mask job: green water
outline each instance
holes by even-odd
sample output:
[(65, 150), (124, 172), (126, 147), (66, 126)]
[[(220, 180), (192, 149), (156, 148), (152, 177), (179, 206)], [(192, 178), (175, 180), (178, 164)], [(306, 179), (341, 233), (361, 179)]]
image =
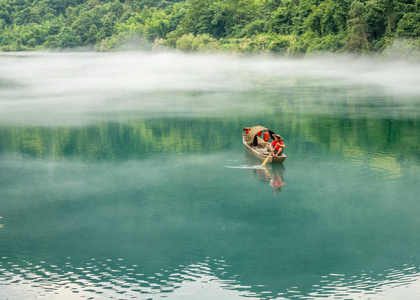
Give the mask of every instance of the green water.
[[(197, 72), (192, 62), (189, 69), (177, 70), (186, 83), (190, 73), (196, 71), (199, 79), (176, 90), (177, 76), (164, 77), (173, 69), (164, 66), (150, 76), (166, 81), (167, 91), (154, 81), (138, 89), (137, 83), (109, 87), (108, 96), (90, 86), (86, 95), (85, 85), (69, 79), (81, 76), (95, 82), (82, 71), (71, 77), (73, 65), (90, 63), (100, 69), (105, 63), (114, 66), (107, 56), (101, 63), (91, 62), (96, 56), (62, 54), (55, 56), (0, 56), (3, 65), (25, 68), (28, 79), (19, 74), (0, 72), (3, 84), (0, 88), (0, 220), (0, 299), (7, 299), (133, 299), (309, 299), (321, 297), (335, 299), (417, 299), (420, 292), (420, 204), (418, 195), (420, 178), (420, 108), (416, 91), (399, 96), (385, 87), (324, 77), (322, 73), (296, 74), (287, 82), (277, 83), (278, 74), (255, 77), (247, 59), (228, 72), (219, 66), (204, 64), (211, 74)], [(246, 154), (241, 140), (242, 126), (263, 125), (282, 135), (285, 141), (287, 159), (283, 164), (260, 167), (261, 162)], [(70, 61), (56, 68), (44, 63), (50, 60)], [(114, 70), (127, 71), (131, 65), (124, 60)], [(41, 79), (28, 80), (37, 66)], [(69, 94), (60, 95), (69, 80), (74, 89), (68, 88)], [(222, 65), (233, 58), (215, 58)], [(41, 84), (53, 81), (54, 90)], [(197, 65), (203, 61), (195, 57)]]

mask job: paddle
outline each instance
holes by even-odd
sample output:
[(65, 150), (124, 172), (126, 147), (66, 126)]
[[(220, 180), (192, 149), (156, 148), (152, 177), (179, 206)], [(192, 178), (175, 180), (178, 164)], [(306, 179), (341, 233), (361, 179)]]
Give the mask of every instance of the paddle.
[(270, 153), (263, 163), (262, 163), (261, 167), (264, 167), (268, 161), (271, 155), (271, 151)]

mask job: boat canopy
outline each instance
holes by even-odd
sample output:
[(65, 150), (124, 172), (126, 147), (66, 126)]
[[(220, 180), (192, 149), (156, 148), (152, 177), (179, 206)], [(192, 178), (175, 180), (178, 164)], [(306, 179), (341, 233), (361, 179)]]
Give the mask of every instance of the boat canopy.
[(269, 130), (269, 129), (262, 126), (253, 126), (255, 127), (251, 127), (247, 135), (246, 134), (247, 140), (250, 144), (251, 143), (255, 144), (256, 137), (260, 131), (268, 131), (272, 139), (274, 139), (273, 135), (276, 134), (271, 130)]

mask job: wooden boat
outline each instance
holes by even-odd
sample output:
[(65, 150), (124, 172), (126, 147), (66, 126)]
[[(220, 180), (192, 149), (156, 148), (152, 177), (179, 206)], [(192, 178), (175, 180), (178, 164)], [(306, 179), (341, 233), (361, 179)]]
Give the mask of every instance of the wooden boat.
[[(253, 127), (243, 127), (243, 143), (247, 151), (255, 157), (263, 161), (265, 160), (270, 153), (269, 142), (265, 142), (257, 133), (267, 132), (273, 141), (275, 133), (273, 131), (266, 128), (262, 126), (255, 126)], [(268, 162), (275, 163), (282, 163), (286, 159), (286, 155), (284, 153), (280, 156), (276, 157), (270, 156)]]

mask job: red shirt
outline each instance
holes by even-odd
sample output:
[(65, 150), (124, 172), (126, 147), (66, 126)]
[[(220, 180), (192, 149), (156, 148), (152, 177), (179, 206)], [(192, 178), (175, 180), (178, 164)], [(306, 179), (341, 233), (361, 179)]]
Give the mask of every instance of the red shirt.
[(280, 148), (280, 146), (284, 146), (284, 143), (282, 141), (276, 142), (277, 141), (272, 141), (271, 144), (272, 149), (274, 146), (274, 148), (277, 152)]

